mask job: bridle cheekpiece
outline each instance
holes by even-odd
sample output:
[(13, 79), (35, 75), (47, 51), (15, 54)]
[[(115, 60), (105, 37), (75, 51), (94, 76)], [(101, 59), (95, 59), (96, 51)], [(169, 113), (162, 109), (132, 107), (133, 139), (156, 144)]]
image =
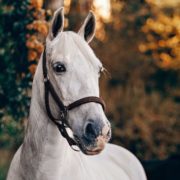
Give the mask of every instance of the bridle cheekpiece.
[[(42, 65), (44, 81), (45, 97), (45, 105), (48, 117), (49, 117), (58, 128), (61, 134), (67, 141), (71, 147), (75, 150), (72, 146), (79, 146), (79, 142), (77, 142), (74, 138), (70, 137), (68, 133), (66, 128), (68, 127), (70, 128), (67, 118), (68, 112), (73, 109), (78, 107), (84, 104), (92, 102), (100, 104), (102, 107), (104, 111), (105, 109), (105, 104), (103, 100), (99, 97), (94, 96), (90, 96), (82, 98), (66, 106), (64, 104), (57, 94), (49, 78), (46, 63), (47, 63), (46, 56), (46, 46), (45, 46), (43, 54), (43, 60)], [(55, 118), (50, 108), (49, 101), (49, 95), (50, 93), (53, 99), (56, 103), (60, 110), (60, 114), (58, 118)]]

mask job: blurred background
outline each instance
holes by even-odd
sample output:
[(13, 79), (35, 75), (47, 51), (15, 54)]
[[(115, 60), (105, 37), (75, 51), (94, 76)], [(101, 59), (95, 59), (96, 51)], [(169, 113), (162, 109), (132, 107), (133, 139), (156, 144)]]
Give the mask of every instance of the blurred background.
[(111, 141), (128, 149), (138, 157), (143, 162), (154, 162), (158, 161), (163, 162), (172, 157), (177, 160), (180, 153), (180, 40), (180, 0), (67, 0), (25, 0), (21, 1), (7, 0), (0, 0), (0, 180), (4, 180), (13, 154), (22, 142), (25, 128), (28, 116), (30, 102), (32, 81), (38, 60), (43, 50), (43, 44), (48, 31), (49, 21), (52, 16), (54, 10), (64, 5), (65, 9), (65, 29), (77, 31), (90, 9), (94, 11), (97, 21), (97, 26), (96, 37), (90, 45), (102, 62), (109, 73), (102, 75), (100, 80), (101, 94), (107, 105), (107, 114), (112, 123), (113, 135)]

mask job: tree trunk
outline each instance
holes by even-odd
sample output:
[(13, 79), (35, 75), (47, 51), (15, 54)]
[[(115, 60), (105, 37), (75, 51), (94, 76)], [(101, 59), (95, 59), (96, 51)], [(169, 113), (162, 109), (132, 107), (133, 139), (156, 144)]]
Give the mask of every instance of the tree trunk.
[(47, 9), (52, 9), (50, 10), (54, 11), (59, 8), (63, 6), (64, 4), (64, 0), (45, 0), (44, 5), (46, 10)]

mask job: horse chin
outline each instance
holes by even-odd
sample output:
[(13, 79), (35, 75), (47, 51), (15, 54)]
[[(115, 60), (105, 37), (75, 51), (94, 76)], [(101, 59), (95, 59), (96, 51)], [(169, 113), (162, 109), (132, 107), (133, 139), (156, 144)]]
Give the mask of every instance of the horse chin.
[(82, 141), (79, 141), (78, 145), (80, 149), (84, 154), (89, 155), (96, 155), (102, 152), (105, 147), (105, 144), (108, 142), (103, 139), (99, 138), (97, 138), (96, 142), (92, 144), (88, 145), (84, 145), (86, 144)]
[(101, 150), (97, 150), (91, 151), (87, 150), (83, 153), (87, 155), (96, 155), (101, 153), (103, 151)]

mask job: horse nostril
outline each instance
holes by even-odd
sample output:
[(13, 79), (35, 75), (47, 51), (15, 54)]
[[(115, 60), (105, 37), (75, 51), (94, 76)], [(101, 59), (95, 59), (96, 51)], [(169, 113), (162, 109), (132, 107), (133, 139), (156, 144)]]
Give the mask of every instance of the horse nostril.
[(90, 122), (86, 125), (85, 130), (85, 136), (88, 140), (92, 140), (96, 138), (99, 134), (98, 130), (95, 124), (96, 123)]

